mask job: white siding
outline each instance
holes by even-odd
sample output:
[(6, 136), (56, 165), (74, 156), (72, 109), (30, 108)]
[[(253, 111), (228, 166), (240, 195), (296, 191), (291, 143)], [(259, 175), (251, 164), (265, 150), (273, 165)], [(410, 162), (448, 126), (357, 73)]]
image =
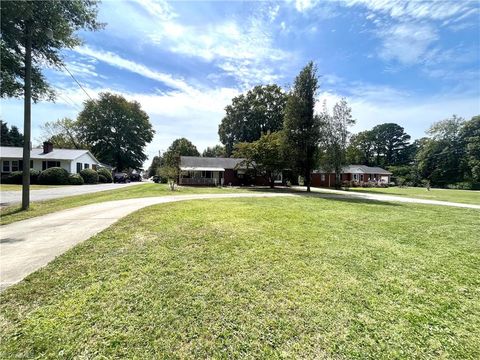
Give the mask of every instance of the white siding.
[(70, 165), (70, 169), (67, 170), (72, 173), (76, 173), (77, 171), (77, 163), (81, 163), (82, 165), (82, 169), (86, 168), (85, 167), (85, 163), (86, 165), (87, 163), (89, 168), (93, 168), (93, 165), (97, 165), (98, 167), (99, 163), (88, 153), (83, 154), (83, 155), (72, 161)]

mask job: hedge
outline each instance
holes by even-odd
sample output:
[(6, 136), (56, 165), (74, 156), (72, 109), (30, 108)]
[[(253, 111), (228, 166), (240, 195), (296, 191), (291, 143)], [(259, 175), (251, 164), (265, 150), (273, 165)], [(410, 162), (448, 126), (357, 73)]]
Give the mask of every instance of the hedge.
[(98, 182), (101, 183), (108, 183), (108, 181), (106, 177), (104, 175), (100, 174), (98, 176)]
[(69, 184), (72, 185), (82, 185), (84, 184), (84, 180), (83, 179), (80, 175), (81, 174), (71, 174), (69, 177)]
[[(7, 177), (4, 183), (15, 184), (22, 184), (22, 181), (23, 171), (17, 171), (10, 173)], [(40, 173), (40, 171), (34, 169), (30, 169), (30, 183), (33, 184), (37, 184), (38, 182), (38, 177)]]
[(94, 170), (89, 168), (87, 169), (85, 169), (80, 172), (80, 175), (83, 179), (85, 184), (94, 184), (98, 183), (99, 179), (98, 173)]
[(38, 183), (46, 185), (65, 185), (69, 184), (69, 175), (68, 171), (62, 168), (58, 167), (52, 167), (41, 172), (38, 178)]
[[(97, 171), (97, 172), (99, 176), (99, 182), (102, 182), (109, 183), (113, 182), (113, 177), (111, 171), (105, 168), (99, 168)], [(104, 182), (103, 179), (100, 179), (100, 176), (103, 176), (105, 180)]]

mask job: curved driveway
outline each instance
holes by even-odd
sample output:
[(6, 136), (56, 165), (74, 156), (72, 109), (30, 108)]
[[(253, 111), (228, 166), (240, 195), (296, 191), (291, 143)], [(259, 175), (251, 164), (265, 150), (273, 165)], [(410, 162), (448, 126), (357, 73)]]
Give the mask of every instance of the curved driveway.
[(42, 216), (16, 222), (0, 227), (0, 290), (18, 282), (31, 273), (44, 266), (55, 258), (74, 246), (108, 227), (121, 218), (139, 209), (156, 204), (199, 199), (215, 199), (232, 198), (294, 196), (286, 193), (240, 193), (236, 194), (207, 194), (185, 195), (128, 199), (98, 203), (65, 210)]

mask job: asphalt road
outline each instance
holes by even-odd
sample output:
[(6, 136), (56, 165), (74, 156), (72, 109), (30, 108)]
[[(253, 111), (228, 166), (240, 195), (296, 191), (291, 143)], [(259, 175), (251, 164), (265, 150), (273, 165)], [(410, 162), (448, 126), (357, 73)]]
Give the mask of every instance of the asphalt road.
[[(62, 186), (36, 190), (31, 190), (30, 195), (30, 201), (42, 201), (65, 197), (85, 194), (108, 190), (112, 190), (132, 186), (138, 186), (145, 183), (139, 182), (133, 182), (126, 184), (113, 184), (115, 183), (104, 184), (73, 186)], [(0, 206), (6, 206), (21, 202), (21, 191), (0, 191)]]

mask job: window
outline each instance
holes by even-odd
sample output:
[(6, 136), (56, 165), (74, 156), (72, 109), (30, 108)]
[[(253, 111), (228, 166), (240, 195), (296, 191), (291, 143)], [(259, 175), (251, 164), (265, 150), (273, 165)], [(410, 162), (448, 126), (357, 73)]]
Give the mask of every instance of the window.
[(212, 172), (210, 171), (202, 171), (202, 178), (212, 178)]
[(10, 162), (5, 160), (3, 162), (2, 171), (5, 172), (10, 172)]
[(33, 168), (33, 160), (30, 160), (30, 168)]
[(88, 169), (89, 168), (89, 164), (88, 163), (84, 163), (84, 169)]
[(282, 172), (279, 172), (274, 175), (274, 182), (277, 183), (282, 183), (283, 181), (283, 177)]
[(92, 169), (96, 171), (97, 169), (97, 165), (96, 164), (92, 164)]
[(77, 161), (76, 166), (76, 173), (80, 173), (82, 169), (82, 163), (78, 163)]
[(353, 179), (354, 181), (358, 181), (358, 174), (353, 174)]
[(60, 167), (60, 161), (42, 161), (42, 170), (45, 170), (49, 168), (56, 167)]
[(15, 171), (19, 171), (19, 162), (17, 160), (13, 160), (12, 162), (12, 166), (11, 170), (12, 172)]
[(325, 181), (325, 174), (321, 174), (321, 175), (320, 178), (321, 176), (321, 181)]

